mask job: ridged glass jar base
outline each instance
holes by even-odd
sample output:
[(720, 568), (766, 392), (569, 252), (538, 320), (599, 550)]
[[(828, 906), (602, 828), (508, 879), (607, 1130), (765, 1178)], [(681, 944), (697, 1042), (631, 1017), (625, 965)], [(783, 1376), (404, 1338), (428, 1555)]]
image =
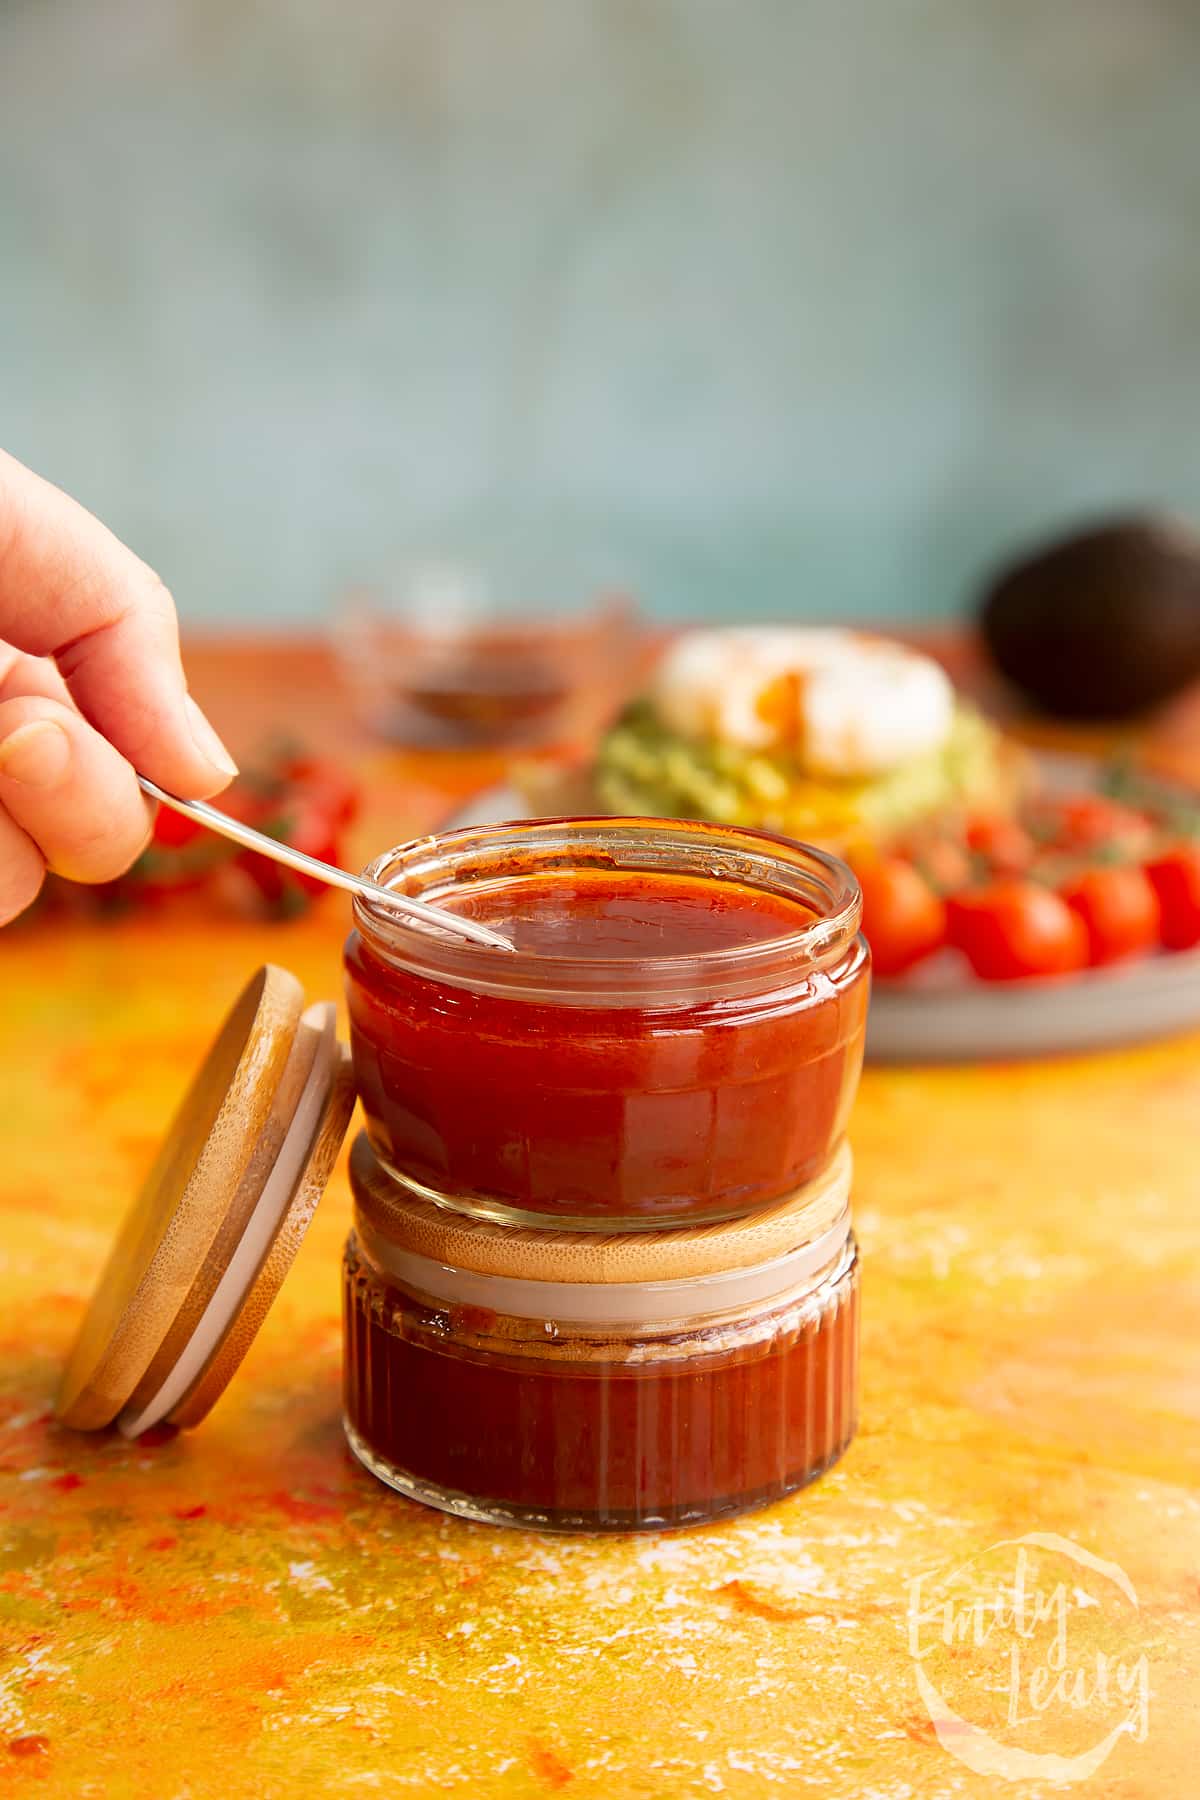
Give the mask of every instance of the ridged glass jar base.
[(853, 1237), (819, 1283), (750, 1315), (677, 1322), (669, 1327), (582, 1331), (554, 1320), (511, 1319), (471, 1306), (447, 1305), (411, 1291), (367, 1262), (353, 1236), (345, 1254), (345, 1424), (351, 1450), (369, 1471), (410, 1498), (474, 1520), (546, 1530), (615, 1532), (674, 1528), (711, 1522), (780, 1498), (811, 1481), (838, 1459), (854, 1434), (857, 1411), (858, 1271)]
[(681, 1530), (733, 1517), (776, 1501), (818, 1479), (840, 1459), (850, 1440), (832, 1453), (826, 1462), (784, 1485), (774, 1484), (769, 1489), (727, 1498), (718, 1506), (679, 1508), (668, 1514), (543, 1511), (483, 1499), (438, 1486), (393, 1466), (376, 1456), (345, 1419), (344, 1432), (352, 1454), (369, 1473), (402, 1495), (427, 1506), (477, 1523), (548, 1532), (614, 1534), (642, 1531)]

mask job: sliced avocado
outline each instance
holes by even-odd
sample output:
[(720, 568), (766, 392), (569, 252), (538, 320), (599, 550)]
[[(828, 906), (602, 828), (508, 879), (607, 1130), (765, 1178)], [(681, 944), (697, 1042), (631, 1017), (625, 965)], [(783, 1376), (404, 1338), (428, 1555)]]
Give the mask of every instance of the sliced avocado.
[(932, 813), (955, 807), (987, 807), (1005, 783), (997, 734), (974, 710), (960, 705), (944, 745), (869, 780), (812, 778), (786, 758), (742, 750), (735, 746), (682, 737), (664, 727), (647, 701), (631, 706), (604, 738), (598, 751), (595, 784), (600, 803), (613, 812), (691, 818), (770, 829), (795, 837), (837, 842), (861, 830), (881, 840), (898, 834)]

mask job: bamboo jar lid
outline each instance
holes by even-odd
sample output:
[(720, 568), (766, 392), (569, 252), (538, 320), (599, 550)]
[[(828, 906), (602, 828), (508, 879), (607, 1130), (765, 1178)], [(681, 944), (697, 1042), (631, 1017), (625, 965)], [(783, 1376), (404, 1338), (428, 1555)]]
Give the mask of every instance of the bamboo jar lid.
[(268, 964), (257, 972), (233, 1006), (169, 1128), (157, 1158), (123, 1223), (63, 1372), (55, 1411), (65, 1425), (96, 1430), (115, 1421), (132, 1437), (161, 1421), (194, 1426), (215, 1403), (244, 1356), (298, 1249), (349, 1124), (355, 1097), (348, 1050), (336, 1040), (333, 1004), (308, 1007), (296, 977)]
[(624, 1284), (683, 1280), (755, 1267), (819, 1239), (848, 1214), (852, 1164), (850, 1148), (844, 1143), (819, 1177), (805, 1187), (749, 1217), (715, 1224), (628, 1233), (569, 1232), (500, 1224), (451, 1211), (403, 1187), (382, 1168), (364, 1132), (356, 1139), (349, 1162), (358, 1226), (388, 1246), (461, 1271), (532, 1281), (579, 1284)]

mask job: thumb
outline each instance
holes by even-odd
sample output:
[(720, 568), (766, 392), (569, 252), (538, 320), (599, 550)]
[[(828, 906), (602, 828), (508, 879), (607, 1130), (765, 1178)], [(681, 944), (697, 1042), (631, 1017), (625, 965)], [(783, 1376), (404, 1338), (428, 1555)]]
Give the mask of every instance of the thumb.
[(94, 517), (60, 491), (0, 451), (0, 638), (35, 656), (54, 656), (80, 710), (132, 765), (170, 791), (197, 798), (219, 792), (237, 772), (233, 759), (187, 691), (180, 656), (176, 615), (170, 594), (156, 575)]

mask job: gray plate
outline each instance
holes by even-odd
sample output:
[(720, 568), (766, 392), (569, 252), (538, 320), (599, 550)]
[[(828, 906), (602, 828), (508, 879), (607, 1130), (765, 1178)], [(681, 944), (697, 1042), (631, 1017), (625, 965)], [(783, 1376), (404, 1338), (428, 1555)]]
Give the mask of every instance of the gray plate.
[[(995, 984), (973, 980), (955, 955), (939, 958), (902, 982), (876, 983), (869, 1013), (867, 1056), (873, 1062), (952, 1062), (989, 1059), (1016, 1059), (1091, 1050), (1154, 1038), (1200, 1026), (1200, 951), (1196, 950), (1157, 955), (1122, 967), (1088, 971), (1064, 979)], [(443, 828), (488, 824), (526, 817), (526, 804), (515, 787), (498, 786), (475, 795)], [(1040, 758), (1047, 787), (1086, 784), (1089, 765), (1082, 758)]]

